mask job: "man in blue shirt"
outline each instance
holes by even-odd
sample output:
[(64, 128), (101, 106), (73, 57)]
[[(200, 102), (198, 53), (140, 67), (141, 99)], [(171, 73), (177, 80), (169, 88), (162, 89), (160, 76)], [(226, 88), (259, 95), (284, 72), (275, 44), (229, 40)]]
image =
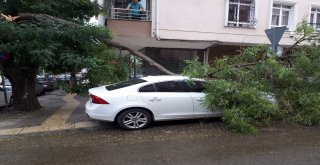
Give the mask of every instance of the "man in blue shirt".
[(131, 9), (131, 18), (134, 19), (140, 19), (141, 17), (141, 11), (144, 11), (144, 9), (143, 5), (139, 2), (137, 1), (139, 0), (133, 0), (133, 2), (129, 3), (128, 7), (127, 8), (127, 9)]

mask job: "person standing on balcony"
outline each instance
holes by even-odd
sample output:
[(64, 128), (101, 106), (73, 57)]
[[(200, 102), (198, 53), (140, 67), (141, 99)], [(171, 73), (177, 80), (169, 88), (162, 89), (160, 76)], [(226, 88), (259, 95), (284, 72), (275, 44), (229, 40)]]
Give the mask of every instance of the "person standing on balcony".
[(141, 19), (141, 11), (144, 11), (144, 9), (143, 5), (139, 2), (141, 0), (133, 0), (133, 2), (129, 3), (129, 4), (127, 8), (127, 9), (131, 9), (131, 18), (134, 19)]

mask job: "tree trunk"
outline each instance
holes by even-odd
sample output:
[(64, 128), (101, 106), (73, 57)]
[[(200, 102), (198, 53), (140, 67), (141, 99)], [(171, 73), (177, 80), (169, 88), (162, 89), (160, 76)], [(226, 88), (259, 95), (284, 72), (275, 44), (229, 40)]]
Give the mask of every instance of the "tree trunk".
[(131, 54), (144, 60), (148, 62), (150, 65), (155, 67), (164, 73), (170, 75), (174, 75), (176, 74), (172, 72), (167, 69), (163, 66), (159, 64), (155, 61), (144, 54), (135, 50), (132, 49), (126, 46), (112, 41), (108, 39), (100, 39), (104, 44), (109, 45), (113, 47), (117, 48), (121, 50), (126, 50), (130, 52)]
[(37, 95), (35, 90), (36, 82), (37, 69), (32, 69), (34, 70), (22, 71), (20, 70), (16, 71), (15, 69), (14, 73), (7, 73), (6, 76), (10, 81), (12, 86), (13, 106), (15, 110), (22, 111), (33, 111), (38, 110), (42, 108), (38, 100)]

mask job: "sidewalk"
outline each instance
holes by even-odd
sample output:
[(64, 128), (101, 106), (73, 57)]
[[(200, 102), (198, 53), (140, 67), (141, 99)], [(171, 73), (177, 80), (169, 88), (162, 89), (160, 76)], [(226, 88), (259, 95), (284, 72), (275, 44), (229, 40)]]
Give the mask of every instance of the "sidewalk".
[(83, 97), (73, 94), (67, 94), (62, 90), (57, 90), (52, 92), (48, 92), (44, 95), (38, 97), (40, 103), (43, 107), (42, 109), (35, 112), (17, 112), (13, 111), (5, 112), (0, 113), (0, 136), (17, 135), (22, 134), (42, 132), (74, 129), (99, 127), (99, 122), (92, 120), (86, 116), (85, 111), (85, 103), (88, 99), (88, 97)]

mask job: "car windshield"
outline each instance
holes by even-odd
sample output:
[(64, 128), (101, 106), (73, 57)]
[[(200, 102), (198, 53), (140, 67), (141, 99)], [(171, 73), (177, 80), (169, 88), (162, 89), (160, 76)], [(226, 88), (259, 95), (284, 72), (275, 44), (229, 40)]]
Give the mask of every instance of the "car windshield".
[(106, 89), (110, 91), (112, 90), (116, 90), (117, 89), (126, 87), (138, 84), (145, 82), (146, 82), (145, 80), (141, 79), (133, 79), (131, 80), (125, 81), (109, 85), (106, 86)]

